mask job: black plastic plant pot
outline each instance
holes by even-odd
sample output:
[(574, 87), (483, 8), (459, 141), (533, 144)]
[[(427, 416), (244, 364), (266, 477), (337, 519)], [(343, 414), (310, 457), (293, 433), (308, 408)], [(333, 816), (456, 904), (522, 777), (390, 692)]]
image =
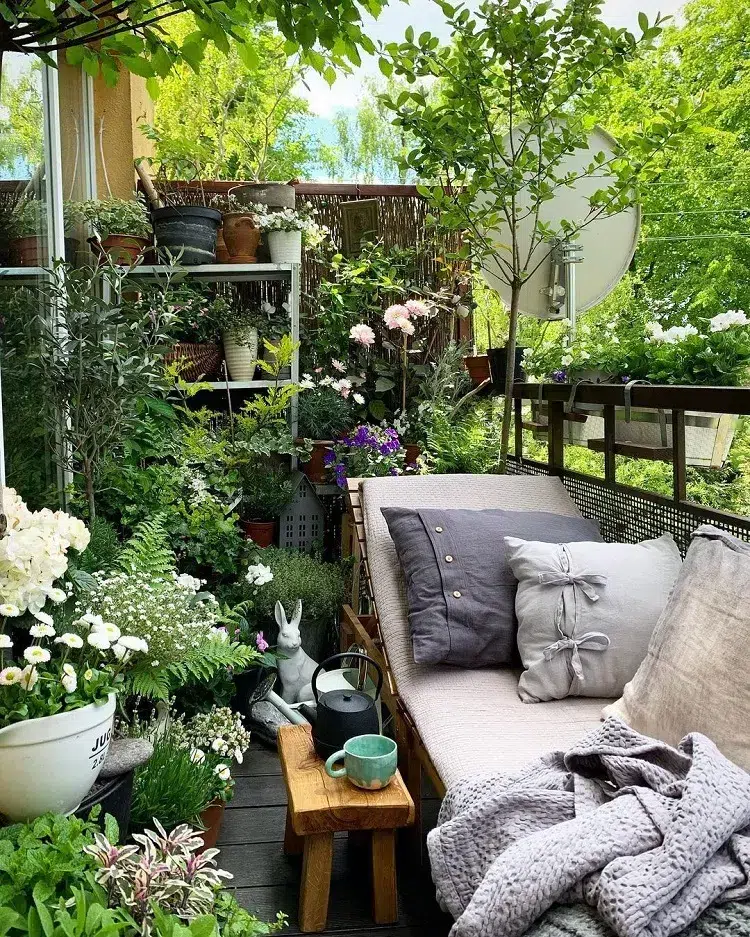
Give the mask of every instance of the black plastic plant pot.
[[(504, 394), (507, 370), (507, 351), (505, 346), (501, 348), (489, 348), (487, 352), (494, 394)], [(515, 350), (515, 359), (514, 382), (525, 382), (526, 375), (521, 365), (525, 351), (525, 347), (517, 346)]]
[(222, 218), (220, 211), (200, 206), (176, 206), (151, 210), (155, 244), (160, 261), (168, 263), (170, 255), (184, 266), (189, 266), (216, 263), (217, 234)]
[(106, 814), (112, 815), (118, 823), (120, 834), (120, 840), (123, 841), (128, 831), (130, 819), (133, 787), (133, 778), (134, 772), (132, 770), (102, 781), (97, 781), (81, 803), (75, 814), (78, 818), (87, 818), (92, 808), (97, 805), (101, 805), (101, 811), (99, 815), (99, 822), (103, 823)]

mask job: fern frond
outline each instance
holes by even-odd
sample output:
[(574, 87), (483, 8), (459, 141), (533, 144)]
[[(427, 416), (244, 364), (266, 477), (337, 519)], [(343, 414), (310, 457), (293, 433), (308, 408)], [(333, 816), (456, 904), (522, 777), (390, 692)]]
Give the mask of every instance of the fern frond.
[(220, 669), (231, 667), (234, 671), (241, 672), (262, 660), (262, 655), (255, 649), (239, 643), (230, 643), (217, 638), (204, 643), (190, 651), (184, 660), (162, 667), (154, 668), (144, 664), (129, 673), (129, 692), (135, 694), (159, 700), (168, 700), (177, 688), (190, 683), (210, 681)]
[(130, 574), (141, 573), (155, 577), (165, 577), (172, 573), (176, 566), (175, 555), (169, 545), (169, 538), (165, 528), (165, 515), (159, 514), (142, 521), (136, 525), (131, 536), (123, 547), (115, 563), (116, 568)]

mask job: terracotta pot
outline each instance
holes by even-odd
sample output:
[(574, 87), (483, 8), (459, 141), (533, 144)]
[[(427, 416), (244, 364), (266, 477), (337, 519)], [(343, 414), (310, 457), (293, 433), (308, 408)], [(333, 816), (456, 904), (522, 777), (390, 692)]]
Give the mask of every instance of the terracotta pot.
[(221, 800), (215, 800), (204, 809), (200, 815), (200, 819), (201, 823), (205, 828), (200, 834), (204, 844), (200, 852), (214, 847), (217, 842), (222, 822), (226, 803)]
[(324, 463), (324, 458), (325, 454), (335, 443), (330, 440), (317, 440), (313, 442), (313, 446), (309, 461), (305, 462), (300, 462), (300, 469), (308, 478), (313, 484), (323, 484), (327, 482), (327, 468)]
[[(47, 244), (47, 238), (36, 235), (32, 236), (21, 237), (10, 240), (9, 246), (12, 265), (22, 267), (48, 267)], [(65, 260), (72, 264), (75, 260), (75, 256), (80, 244), (78, 240), (66, 237), (64, 241), (65, 247)]]
[(230, 263), (230, 257), (223, 235), (223, 226), (218, 229), (217, 236), (216, 259), (217, 263)]
[(246, 539), (252, 540), (258, 547), (265, 548), (273, 545), (275, 534), (276, 521), (250, 521), (240, 521)]
[(187, 381), (196, 381), (200, 379), (210, 379), (218, 374), (222, 358), (222, 349), (218, 344), (208, 343), (177, 343), (164, 357), (164, 361), (168, 364), (182, 358), (187, 366), (181, 373), (182, 378)]
[(410, 465), (415, 464), (422, 451), (420, 444), (404, 444), (405, 454), (405, 465)]
[(468, 356), (464, 357), (464, 366), (468, 372), (474, 386), (478, 386), (484, 381), (490, 378), (490, 370), (489, 359), (487, 355), (479, 355), (475, 356)]
[(230, 256), (230, 263), (257, 263), (256, 251), (261, 237), (261, 231), (256, 225), (254, 217), (250, 213), (233, 212), (223, 215), (223, 229), (224, 241)]
[(101, 241), (95, 238), (89, 238), (88, 241), (95, 255), (102, 258), (105, 254), (115, 263), (129, 266), (136, 262), (149, 245), (149, 239), (145, 237), (128, 235), (113, 234)]

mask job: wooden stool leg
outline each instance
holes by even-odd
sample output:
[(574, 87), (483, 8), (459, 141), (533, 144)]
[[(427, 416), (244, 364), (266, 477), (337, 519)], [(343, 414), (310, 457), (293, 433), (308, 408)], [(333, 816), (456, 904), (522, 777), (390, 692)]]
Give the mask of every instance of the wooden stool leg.
[(324, 930), (327, 918), (333, 851), (333, 832), (305, 835), (304, 842), (302, 877), (299, 905), (299, 927), (302, 932), (318, 932)]
[(378, 924), (387, 924), (397, 922), (398, 916), (395, 854), (395, 830), (374, 830), (372, 834), (372, 857), (373, 919)]
[(290, 810), (288, 808), (286, 816), (286, 822), (284, 838), (283, 850), (286, 855), (297, 855), (302, 854), (304, 845), (304, 839), (296, 834), (292, 826)]

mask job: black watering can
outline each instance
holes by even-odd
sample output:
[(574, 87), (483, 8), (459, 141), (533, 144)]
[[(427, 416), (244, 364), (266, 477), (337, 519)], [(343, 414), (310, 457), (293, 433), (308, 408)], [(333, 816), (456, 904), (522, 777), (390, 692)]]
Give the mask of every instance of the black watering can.
[[(312, 690), (317, 706), (317, 715), (312, 734), (316, 751), (320, 757), (326, 759), (335, 752), (340, 751), (347, 740), (355, 736), (366, 734), (380, 734), (380, 726), (376, 702), (382, 690), (383, 678), (382, 671), (376, 661), (362, 653), (349, 652), (334, 655), (325, 660), (316, 668), (311, 681)], [(317, 677), (331, 663), (342, 659), (358, 659), (373, 665), (378, 675), (375, 699), (363, 691), (354, 688), (330, 690), (320, 694), (317, 687)]]

